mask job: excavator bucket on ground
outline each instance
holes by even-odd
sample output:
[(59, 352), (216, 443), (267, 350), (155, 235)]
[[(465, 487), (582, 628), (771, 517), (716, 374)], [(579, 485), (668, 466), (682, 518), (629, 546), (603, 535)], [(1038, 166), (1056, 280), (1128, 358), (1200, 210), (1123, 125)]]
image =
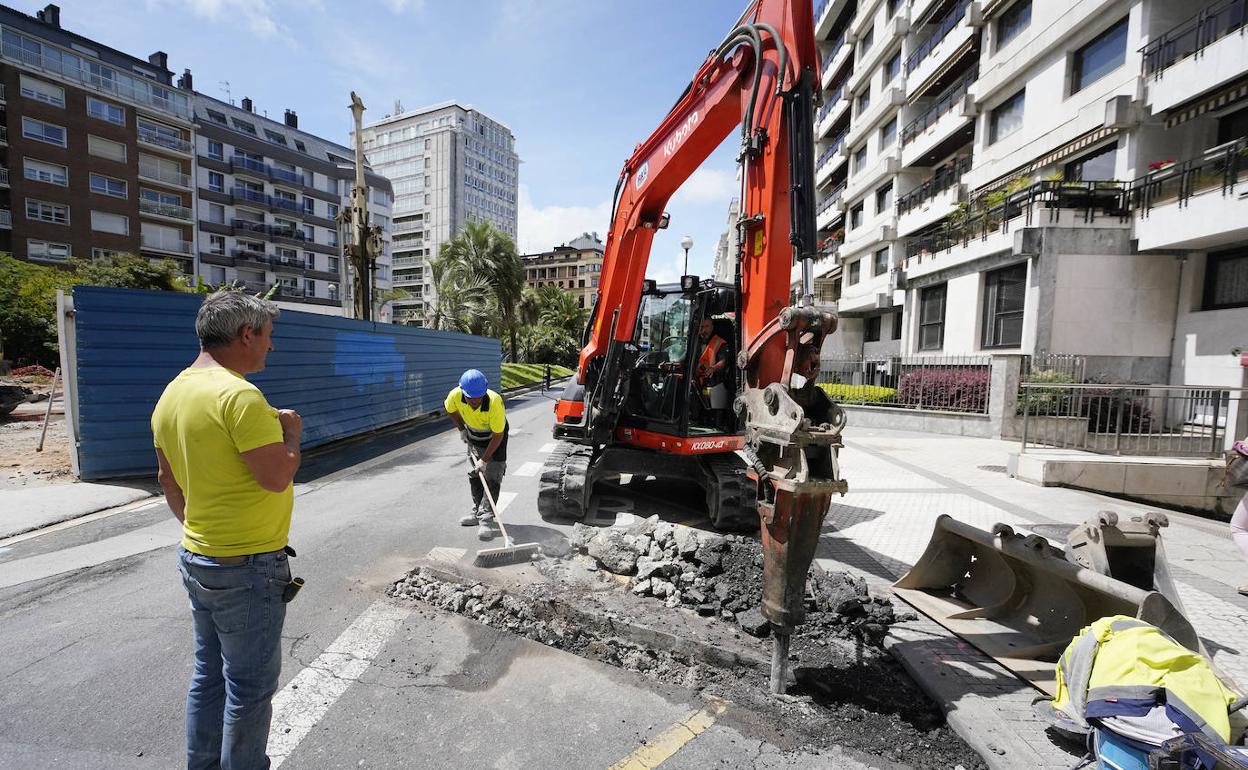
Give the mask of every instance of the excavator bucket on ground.
[(1176, 604), (1160, 590), (1142, 588), (1067, 560), (1062, 552), (1039, 535), (1020, 535), (1004, 524), (996, 524), (990, 533), (943, 515), (938, 519), (929, 545), (911, 570), (893, 585), (897, 596), (1051, 696), (1054, 691), (1054, 664), (1063, 649), (1081, 629), (1099, 618), (1118, 614), (1132, 616), (1161, 628), (1179, 643), (1199, 652), (1201, 648), (1196, 632)]

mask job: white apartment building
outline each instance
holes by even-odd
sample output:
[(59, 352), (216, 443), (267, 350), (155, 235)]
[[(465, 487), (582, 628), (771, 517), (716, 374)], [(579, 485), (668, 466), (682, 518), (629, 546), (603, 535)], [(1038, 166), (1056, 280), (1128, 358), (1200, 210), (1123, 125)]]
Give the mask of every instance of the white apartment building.
[(514, 136), (510, 129), (471, 106), (450, 101), (419, 110), (402, 112), (362, 128), (364, 148), (370, 165), (394, 184), (394, 286), (408, 292), (409, 298), (395, 302), (395, 321), (421, 326), (437, 295), (428, 261), (437, 255), (441, 245), (455, 236), (465, 222), (488, 222), (514, 240), (517, 234), (518, 162)]
[(1248, 51), (1243, 0), (826, 0), (815, 9), (814, 27), (823, 55), (823, 103), (816, 121), (819, 236), (829, 257), (817, 262), (818, 285), (832, 286), (842, 323), (826, 352), (877, 355), (1062, 352), (1087, 356), (1089, 373), (1105, 380), (1241, 387), (1245, 372), (1230, 349), (1248, 346), (1248, 202), (1241, 196), (1248, 173)]
[[(338, 223), (342, 209), (350, 207), (350, 194), (355, 178), (354, 151), (298, 129), (298, 116), (287, 109), (281, 122), (257, 114), (250, 99), (242, 98), (240, 107), (196, 93), (192, 99), (197, 127), (195, 148), (200, 276), (208, 284), (240, 282), (261, 292), (277, 286), (273, 298), (281, 307), (335, 315), (353, 316), (351, 270), (343, 250), (343, 242), (352, 236)], [(382, 225), (384, 248), (374, 275), (377, 294), (391, 289), (390, 240), (391, 189), (388, 179), (366, 171), (371, 223)], [(376, 320), (390, 321), (390, 309), (382, 306)]]

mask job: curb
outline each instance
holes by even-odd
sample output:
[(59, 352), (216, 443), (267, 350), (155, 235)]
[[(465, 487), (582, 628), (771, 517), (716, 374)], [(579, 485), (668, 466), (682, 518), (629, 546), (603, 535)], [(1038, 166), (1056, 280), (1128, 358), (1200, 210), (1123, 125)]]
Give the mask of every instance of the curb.
[[(544, 384), (544, 380), (534, 383), (515, 387), (501, 391), (500, 395), (507, 396), (519, 395), (537, 390), (545, 390)], [(561, 378), (552, 378), (551, 383), (553, 391), (556, 385), (566, 384), (572, 378), (572, 374)]]

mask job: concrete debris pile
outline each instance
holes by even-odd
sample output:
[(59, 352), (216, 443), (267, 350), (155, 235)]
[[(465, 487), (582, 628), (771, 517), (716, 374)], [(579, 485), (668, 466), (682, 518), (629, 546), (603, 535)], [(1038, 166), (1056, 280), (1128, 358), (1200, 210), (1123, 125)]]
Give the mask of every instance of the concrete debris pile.
[[(758, 608), (761, 603), (762, 555), (758, 540), (745, 536), (718, 534), (662, 522), (655, 516), (628, 528), (596, 528), (576, 523), (570, 539), (573, 552), (582, 552), (593, 559), (596, 568), (632, 578), (631, 587), (633, 594), (661, 599), (668, 608), (684, 607), (737, 624), (748, 634), (765, 637), (771, 629)], [(865, 581), (843, 573), (824, 573), (816, 569), (808, 586), (808, 608), (810, 612), (806, 633), (832, 634), (844, 638), (859, 638), (879, 646), (889, 626), (897, 620), (890, 600), (869, 596)]]

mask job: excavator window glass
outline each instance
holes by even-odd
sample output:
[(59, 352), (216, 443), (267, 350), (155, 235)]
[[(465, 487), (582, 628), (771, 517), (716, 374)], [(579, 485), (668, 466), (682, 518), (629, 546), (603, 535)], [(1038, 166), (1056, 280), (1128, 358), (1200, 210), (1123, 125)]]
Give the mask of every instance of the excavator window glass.
[(646, 358), (655, 363), (676, 362), (684, 360), (687, 351), (691, 313), (691, 301), (681, 294), (663, 295), (649, 295), (643, 298), (643, 307), (640, 315), (637, 341), (641, 350), (647, 354)]

